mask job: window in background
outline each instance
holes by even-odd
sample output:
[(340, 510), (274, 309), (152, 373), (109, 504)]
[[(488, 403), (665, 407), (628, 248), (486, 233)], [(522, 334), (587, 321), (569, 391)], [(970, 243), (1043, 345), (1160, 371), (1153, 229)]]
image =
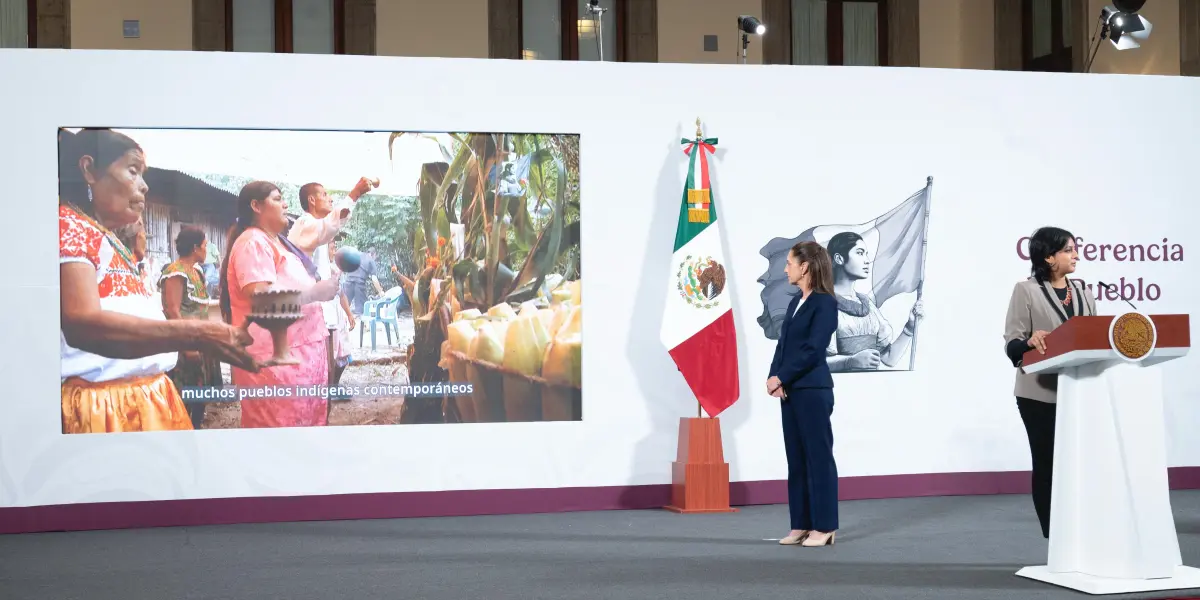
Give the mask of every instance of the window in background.
[(1071, 29), (1071, 0), (1022, 0), (1023, 62), (1025, 71), (1073, 72)]
[(886, 65), (886, 15), (884, 11), (885, 4), (879, 0), (792, 0), (791, 10), (792, 14), (792, 64), (803, 65), (833, 65), (878, 66)]
[(562, 60), (599, 60), (599, 31), (603, 29), (604, 61), (624, 61), (624, 27), (627, 0), (600, 0), (600, 7), (605, 9), (602, 18), (602, 27), (598, 26), (596, 17), (586, 9), (590, 0), (521, 0), (520, 8), (521, 12), (522, 59)]
[(828, 65), (827, 4), (826, 0), (793, 0), (792, 13), (792, 64), (801, 65)]
[(227, 50), (241, 52), (257, 52), (323, 54), (343, 54), (344, 2), (340, 0), (225, 0), (226, 8), (227, 31), (232, 32), (227, 38)]
[(528, 60), (557, 60), (562, 58), (562, 25), (563, 13), (560, 0), (521, 0), (521, 18), (522, 58)]
[(307, 54), (335, 54), (335, 35), (334, 0), (293, 0), (293, 52)]
[(36, 46), (34, 39), (36, 24), (36, 20), (30, 8), (36, 8), (36, 2), (29, 0), (0, 0), (0, 48), (27, 48)]
[(878, 10), (881, 4), (874, 2), (843, 2), (843, 65), (864, 66), (876, 66), (880, 65), (878, 44), (879, 28)]
[(232, 52), (276, 52), (275, 25), (275, 0), (234, 0), (227, 3), (227, 10), (232, 10), (230, 17), (232, 24)]

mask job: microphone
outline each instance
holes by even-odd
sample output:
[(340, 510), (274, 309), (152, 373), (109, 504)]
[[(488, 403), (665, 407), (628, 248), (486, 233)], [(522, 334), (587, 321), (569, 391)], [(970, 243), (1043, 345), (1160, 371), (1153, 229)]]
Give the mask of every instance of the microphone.
[[(1111, 285), (1106, 283), (1102, 281), (1097, 281), (1097, 284), (1105, 288), (1110, 290), (1117, 289), (1115, 285)], [(1136, 311), (1136, 307), (1127, 299), (1117, 290), (1117, 295), (1130, 306)]]

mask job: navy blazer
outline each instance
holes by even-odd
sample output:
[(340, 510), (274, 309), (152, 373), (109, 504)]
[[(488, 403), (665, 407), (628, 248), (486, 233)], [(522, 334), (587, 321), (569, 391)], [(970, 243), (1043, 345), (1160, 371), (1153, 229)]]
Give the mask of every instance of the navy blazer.
[(838, 320), (836, 299), (830, 294), (811, 292), (798, 312), (795, 308), (802, 298), (799, 294), (789, 303), (776, 348), (769, 375), (779, 378), (785, 390), (797, 388), (833, 388), (833, 382), (826, 360), (826, 351), (837, 328)]

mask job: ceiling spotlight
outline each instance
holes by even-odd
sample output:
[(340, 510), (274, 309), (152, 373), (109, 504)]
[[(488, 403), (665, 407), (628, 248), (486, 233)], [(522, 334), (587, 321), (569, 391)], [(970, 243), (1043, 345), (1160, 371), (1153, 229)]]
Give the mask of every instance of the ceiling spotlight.
[(759, 35), (763, 35), (766, 30), (765, 26), (755, 17), (746, 15), (738, 16), (738, 26), (741, 31), (746, 34)]

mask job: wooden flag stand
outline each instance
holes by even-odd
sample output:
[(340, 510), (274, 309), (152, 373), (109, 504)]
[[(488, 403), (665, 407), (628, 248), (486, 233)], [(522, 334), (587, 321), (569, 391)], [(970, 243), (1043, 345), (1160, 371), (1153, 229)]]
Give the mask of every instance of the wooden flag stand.
[(672, 464), (671, 504), (665, 507), (669, 511), (683, 514), (739, 512), (730, 506), (729, 464), (724, 461), (720, 422), (718, 418), (685, 418), (680, 419), (677, 458)]

